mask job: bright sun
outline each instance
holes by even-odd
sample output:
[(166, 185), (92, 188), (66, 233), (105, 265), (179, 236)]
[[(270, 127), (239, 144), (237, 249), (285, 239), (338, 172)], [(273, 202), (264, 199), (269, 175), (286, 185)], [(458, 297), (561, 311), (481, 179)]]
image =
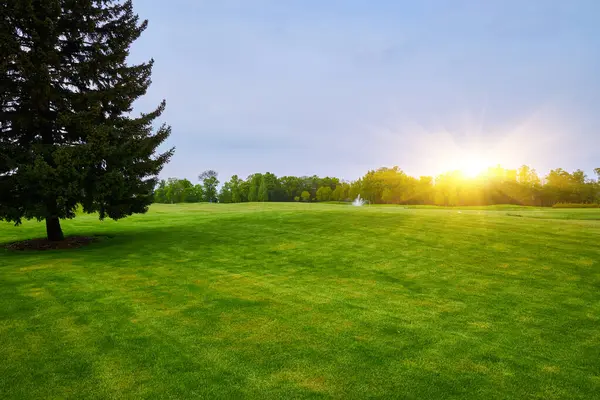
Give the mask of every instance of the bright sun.
[(465, 179), (470, 179), (483, 177), (491, 173), (490, 168), (500, 164), (501, 158), (496, 149), (484, 146), (472, 145), (459, 146), (451, 140), (440, 140), (439, 142), (432, 145), (428, 152), (436, 162), (436, 173), (440, 174), (444, 174), (448, 173), (452, 174), (457, 173)]
[(461, 171), (466, 177), (472, 178), (476, 177), (482, 173), (487, 169), (488, 165), (484, 160), (478, 157), (474, 156), (467, 156), (459, 160), (457, 169)]

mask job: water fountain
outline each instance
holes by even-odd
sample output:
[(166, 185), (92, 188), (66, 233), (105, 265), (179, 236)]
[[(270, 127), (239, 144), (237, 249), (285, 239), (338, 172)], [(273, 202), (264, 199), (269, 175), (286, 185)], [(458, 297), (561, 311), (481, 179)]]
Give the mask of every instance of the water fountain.
[(353, 206), (362, 206), (367, 203), (366, 202), (364, 199), (361, 199), (360, 194), (359, 194), (355, 200), (352, 203)]

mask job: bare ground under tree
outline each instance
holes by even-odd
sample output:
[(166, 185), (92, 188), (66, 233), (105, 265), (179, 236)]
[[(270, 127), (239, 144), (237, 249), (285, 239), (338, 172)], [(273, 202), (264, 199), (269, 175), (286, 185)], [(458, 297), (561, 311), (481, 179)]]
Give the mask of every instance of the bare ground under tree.
[(98, 240), (98, 237), (90, 236), (70, 236), (72, 237), (67, 237), (63, 240), (59, 241), (51, 241), (45, 238), (32, 239), (11, 243), (4, 246), (6, 248), (10, 250), (27, 251), (42, 251), (49, 250), (70, 249), (79, 248), (90, 244)]

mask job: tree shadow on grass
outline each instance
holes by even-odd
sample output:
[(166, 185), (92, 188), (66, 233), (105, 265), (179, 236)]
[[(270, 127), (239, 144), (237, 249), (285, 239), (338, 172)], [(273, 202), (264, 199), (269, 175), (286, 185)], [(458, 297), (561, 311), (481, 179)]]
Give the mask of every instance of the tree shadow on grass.
[(90, 239), (86, 246), (73, 247), (63, 246), (45, 251), (22, 251), (10, 247), (15, 243), (43, 241), (43, 239), (29, 239), (0, 243), (0, 255), (3, 260), (0, 265), (12, 265), (16, 263), (41, 262), (49, 260), (66, 259), (93, 262), (101, 260), (111, 261), (128, 258), (132, 256), (147, 257), (151, 259), (156, 255), (172, 253), (174, 249), (181, 251), (192, 251), (200, 255), (204, 253), (207, 249), (216, 244), (223, 246), (235, 246), (248, 233), (243, 231), (235, 234), (234, 223), (230, 230), (223, 221), (207, 221), (201, 224), (193, 225), (159, 227), (123, 225), (123, 227), (114, 226), (109, 229), (92, 230), (93, 226), (82, 229), (73, 229), (72, 233), (80, 238), (84, 237)]
[[(64, 226), (67, 234), (97, 238), (94, 242), (87, 246), (70, 249), (63, 249), (41, 252), (21, 252), (5, 250), (6, 243), (0, 243), (0, 265), (41, 262), (66, 259), (80, 262), (107, 262), (114, 263), (120, 260), (140, 260), (148, 264), (158, 259), (166, 261), (178, 256), (182, 260), (214, 256), (219, 258), (239, 256), (243, 252), (252, 253), (252, 258), (262, 251), (267, 252), (279, 243), (290, 241), (315, 245), (322, 236), (334, 231), (352, 232), (357, 235), (366, 229), (366, 222), (377, 223), (373, 220), (386, 221), (385, 216), (356, 217), (351, 219), (343, 218), (333, 218), (324, 221), (319, 214), (287, 214), (283, 218), (279, 215), (262, 214), (251, 218), (246, 215), (229, 215), (223, 218), (213, 218), (187, 222), (176, 221), (172, 224), (159, 225), (160, 221), (151, 221), (141, 224), (137, 220), (130, 222), (126, 221), (108, 225), (94, 223), (82, 225), (76, 224)], [(302, 257), (302, 264), (306, 264), (313, 259), (311, 255)], [(343, 247), (350, 244), (346, 241), (340, 243)]]

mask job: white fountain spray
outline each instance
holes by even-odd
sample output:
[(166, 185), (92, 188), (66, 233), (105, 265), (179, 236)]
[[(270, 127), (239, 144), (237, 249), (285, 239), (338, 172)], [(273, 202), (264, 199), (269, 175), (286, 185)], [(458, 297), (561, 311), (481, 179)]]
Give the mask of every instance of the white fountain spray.
[(360, 193), (355, 200), (352, 203), (353, 206), (363, 206), (366, 202), (366, 201), (362, 199), (361, 200)]

